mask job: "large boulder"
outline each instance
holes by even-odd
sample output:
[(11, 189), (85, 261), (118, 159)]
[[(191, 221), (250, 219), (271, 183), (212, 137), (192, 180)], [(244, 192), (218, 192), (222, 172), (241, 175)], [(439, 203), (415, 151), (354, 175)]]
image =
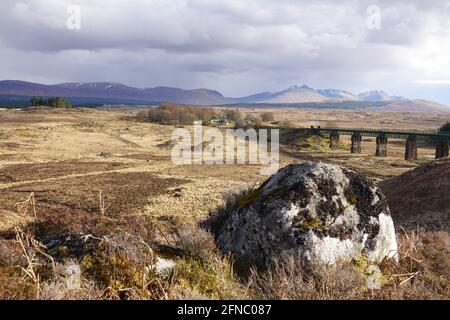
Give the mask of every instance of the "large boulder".
[(395, 257), (397, 249), (394, 226), (387, 203), (383, 194), (372, 182), (354, 171), (339, 166), (316, 162), (308, 162), (301, 164), (290, 165), (280, 170), (258, 188), (240, 197), (216, 222), (215, 229), (216, 237), (219, 247), (226, 252), (231, 252), (237, 262), (264, 267), (272, 258), (292, 254), (298, 255), (308, 264), (333, 264), (339, 261), (347, 261), (364, 258), (370, 263), (378, 264), (386, 257)]

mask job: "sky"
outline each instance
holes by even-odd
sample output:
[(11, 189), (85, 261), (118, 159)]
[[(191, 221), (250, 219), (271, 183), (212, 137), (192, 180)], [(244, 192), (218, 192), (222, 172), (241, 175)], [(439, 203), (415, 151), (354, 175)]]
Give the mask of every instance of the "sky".
[(431, 100), (450, 105), (450, 0), (411, 0), (407, 1), (383, 0), (333, 0), (313, 1), (291, 0), (26, 0), (19, 1), (2, 0), (0, 4), (0, 80), (13, 79), (50, 84), (64, 82), (112, 81), (138, 87), (172, 86), (188, 89), (203, 88), (216, 89), (226, 96), (237, 97), (264, 91), (278, 91), (294, 85), (305, 84), (315, 88), (335, 88), (357, 93), (370, 90), (382, 89), (390, 94)]

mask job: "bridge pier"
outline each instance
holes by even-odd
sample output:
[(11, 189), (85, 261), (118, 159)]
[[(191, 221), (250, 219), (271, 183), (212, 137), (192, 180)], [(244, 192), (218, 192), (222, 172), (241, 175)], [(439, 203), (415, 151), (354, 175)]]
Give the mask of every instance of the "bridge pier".
[(409, 135), (406, 141), (405, 148), (405, 160), (417, 160), (417, 137), (414, 135)]
[(449, 140), (447, 139), (440, 139), (442, 140), (438, 140), (436, 144), (436, 154), (435, 158), (438, 159), (442, 158), (449, 157)]
[(314, 135), (319, 135), (320, 133), (320, 128), (322, 127), (318, 126), (316, 129), (314, 126), (311, 126), (311, 133)]
[(361, 144), (362, 138), (361, 134), (357, 133), (353, 133), (351, 137), (351, 143), (352, 141), (351, 148), (351, 153), (361, 153)]
[(330, 148), (335, 149), (337, 149), (339, 146), (339, 139), (340, 137), (338, 132), (336, 131), (332, 131), (330, 134)]
[(376, 139), (376, 156), (379, 157), (386, 157), (387, 155), (387, 146), (388, 140), (387, 136), (383, 135), (378, 135)]

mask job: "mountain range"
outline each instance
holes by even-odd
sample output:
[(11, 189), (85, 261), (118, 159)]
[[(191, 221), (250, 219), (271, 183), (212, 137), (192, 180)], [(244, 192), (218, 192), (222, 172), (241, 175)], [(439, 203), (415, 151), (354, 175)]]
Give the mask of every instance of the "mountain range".
[(401, 97), (388, 95), (385, 91), (379, 90), (366, 92), (356, 95), (344, 90), (332, 89), (320, 89), (316, 90), (306, 85), (297, 85), (278, 92), (263, 92), (239, 98), (226, 97), (217, 91), (208, 89), (187, 90), (169, 87), (137, 88), (114, 82), (75, 82), (50, 85), (14, 80), (0, 81), (0, 96), (13, 97), (50, 96), (61, 96), (72, 98), (94, 99), (100, 103), (107, 100), (109, 104), (152, 104), (167, 102), (190, 105), (216, 105), (239, 104), (291, 104), (314, 103), (352, 102), (385, 102), (401, 109), (408, 108), (408, 104), (415, 103), (415, 109), (420, 110), (420, 103), (425, 104), (429, 107), (446, 111), (450, 108), (431, 102), (419, 100), (411, 101)]
[(207, 89), (185, 90), (177, 88), (163, 87), (148, 88), (142, 89), (128, 86), (123, 84), (112, 82), (67, 83), (49, 85), (13, 80), (7, 80), (5, 81), (0, 81), (0, 95), (35, 96), (57, 96), (87, 98), (97, 98), (125, 100), (132, 100), (143, 103), (158, 102), (171, 102), (183, 104), (197, 104), (201, 105), (218, 104), (223, 104), (227, 101), (219, 92)]

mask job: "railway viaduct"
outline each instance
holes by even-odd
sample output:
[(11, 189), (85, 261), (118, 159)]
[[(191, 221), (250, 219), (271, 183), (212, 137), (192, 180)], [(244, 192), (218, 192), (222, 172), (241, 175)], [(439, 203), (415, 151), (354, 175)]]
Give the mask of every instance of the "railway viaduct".
[(311, 129), (315, 134), (329, 134), (330, 140), (330, 147), (334, 149), (339, 146), (339, 139), (340, 135), (351, 135), (351, 153), (361, 153), (362, 136), (376, 137), (376, 156), (383, 157), (387, 156), (387, 152), (388, 138), (405, 139), (405, 160), (417, 160), (417, 155), (418, 141), (428, 141), (436, 145), (435, 159), (449, 157), (449, 149), (450, 133), (444, 133), (435, 131), (413, 130), (400, 130), (378, 129), (337, 128), (321, 128), (320, 126), (316, 128), (312, 126)]

